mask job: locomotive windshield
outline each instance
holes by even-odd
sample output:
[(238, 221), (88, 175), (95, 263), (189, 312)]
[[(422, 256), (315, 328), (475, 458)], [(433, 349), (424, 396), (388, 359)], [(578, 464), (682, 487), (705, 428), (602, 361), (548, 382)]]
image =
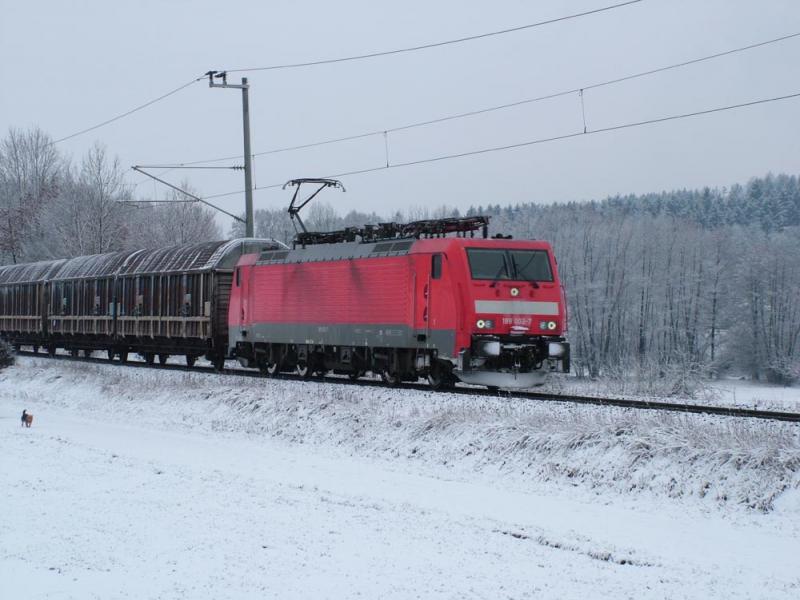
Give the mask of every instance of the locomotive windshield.
[(547, 251), (543, 250), (517, 250), (468, 248), (467, 251), (472, 277), (477, 280), (514, 280), (537, 281), (553, 281), (553, 278)]

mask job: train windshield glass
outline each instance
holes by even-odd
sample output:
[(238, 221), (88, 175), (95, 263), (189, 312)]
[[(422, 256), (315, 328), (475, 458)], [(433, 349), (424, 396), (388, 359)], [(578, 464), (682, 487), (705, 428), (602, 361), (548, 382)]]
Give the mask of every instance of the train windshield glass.
[(515, 278), (519, 280), (534, 281), (544, 281), (549, 282), (553, 281), (553, 277), (547, 252), (544, 250), (510, 250), (511, 261), (516, 274)]
[(509, 250), (468, 248), (467, 252), (472, 278), (478, 280), (500, 280), (553, 281), (553, 277), (547, 250)]
[(467, 251), (472, 277), (474, 279), (496, 280), (503, 279), (510, 279), (510, 265), (508, 261), (504, 250), (479, 249), (472, 248)]

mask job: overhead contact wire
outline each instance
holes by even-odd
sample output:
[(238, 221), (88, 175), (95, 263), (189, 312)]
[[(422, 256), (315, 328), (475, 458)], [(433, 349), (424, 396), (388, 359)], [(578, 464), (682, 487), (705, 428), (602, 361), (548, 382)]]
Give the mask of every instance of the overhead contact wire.
[(205, 77), (199, 77), (180, 86), (162, 95), (136, 107), (102, 122), (71, 134), (53, 141), (51, 144), (56, 144), (79, 136), (107, 125), (124, 118), (169, 97), (177, 93), (203, 79)]
[(298, 68), (360, 60), (424, 50), (454, 44), (462, 43), (516, 32), (604, 12), (641, 2), (644, 0), (629, 0), (621, 3), (533, 23), (475, 35), (403, 48), (368, 53), (357, 55), (295, 63), (279, 64), (259, 67), (228, 69), (226, 73), (262, 71)]
[[(285, 147), (280, 147), (256, 153), (253, 156), (260, 156), (304, 149), (359, 139), (421, 127), (506, 109), (556, 98), (616, 84), (659, 73), (692, 65), (800, 37), (800, 31), (775, 38), (684, 61), (616, 78), (531, 98), (455, 114), (447, 115), (441, 117), (408, 124), (392, 128), (376, 130), (352, 135)], [(182, 165), (192, 165), (239, 159), (243, 155), (239, 154), (211, 159), (180, 163)]]
[[(790, 94), (697, 111), (621, 124), (585, 131), (579, 131), (561, 135), (475, 150), (404, 162), (393, 163), (388, 166), (382, 165), (378, 167), (374, 167), (327, 175), (326, 178), (332, 178), (350, 176), (404, 167), (437, 162), (452, 159), (520, 148), (524, 147), (631, 128), (700, 116), (780, 101), (796, 98), (800, 97), (800, 92)], [(217, 198), (242, 194), (245, 190), (241, 190), (217, 194), (205, 197), (206, 199)], [(273, 189), (283, 187), (283, 182), (255, 188), (255, 190)]]

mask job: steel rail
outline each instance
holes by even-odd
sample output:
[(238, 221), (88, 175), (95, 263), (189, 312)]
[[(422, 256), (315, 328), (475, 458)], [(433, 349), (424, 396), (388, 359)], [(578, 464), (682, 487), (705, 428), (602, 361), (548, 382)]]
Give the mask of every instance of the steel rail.
[[(573, 404), (582, 404), (642, 410), (650, 410), (733, 417), (800, 423), (800, 413), (721, 406), (621, 398), (605, 398), (589, 396), (555, 394), (551, 393), (512, 391), (491, 391), (486, 389), (463, 387), (454, 387), (440, 392), (464, 395), (504, 398)], [(394, 385), (375, 379), (351, 380), (345, 377), (303, 377), (289, 373), (282, 373), (267, 377), (256, 370), (227, 368), (218, 372), (214, 367), (197, 365), (191, 367), (183, 365), (155, 363), (151, 365), (143, 361), (127, 361), (123, 363), (102, 358), (90, 357), (75, 357), (63, 354), (52, 355), (19, 350), (16, 354), (24, 356), (111, 365), (122, 365), (140, 368), (156, 368), (168, 370), (193, 372), (222, 375), (231, 375), (288, 381), (326, 383), (342, 385), (376, 387), (388, 389), (400, 389), (433, 392), (437, 391), (424, 384), (414, 383), (406, 383)]]

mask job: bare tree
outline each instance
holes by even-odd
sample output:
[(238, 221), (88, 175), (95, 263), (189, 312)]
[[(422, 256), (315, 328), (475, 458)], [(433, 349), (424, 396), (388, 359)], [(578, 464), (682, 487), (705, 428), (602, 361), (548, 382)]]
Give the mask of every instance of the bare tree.
[(15, 262), (36, 257), (36, 242), (44, 234), (39, 228), (41, 213), (57, 194), (61, 172), (61, 160), (49, 136), (36, 127), (25, 132), (12, 128), (0, 144), (0, 250), (8, 261)]
[(309, 208), (307, 218), (303, 219), (309, 231), (331, 231), (341, 228), (342, 224), (342, 220), (332, 205), (326, 202), (314, 202)]
[[(177, 244), (220, 240), (223, 236), (214, 212), (193, 200), (191, 196), (170, 189), (164, 196), (164, 203), (153, 205), (142, 205), (138, 214), (130, 216), (132, 221), (137, 220), (143, 225), (130, 235), (129, 247), (156, 247)], [(179, 186), (190, 194), (199, 195), (185, 179)]]
[(118, 158), (109, 159), (106, 148), (97, 142), (83, 158), (78, 176), (78, 181), (85, 194), (85, 198), (82, 202), (86, 219), (84, 234), (86, 240), (81, 244), (89, 254), (98, 254), (120, 249), (125, 245), (128, 232), (125, 220), (125, 210), (119, 201), (128, 200), (130, 195), (124, 184), (124, 177)]

